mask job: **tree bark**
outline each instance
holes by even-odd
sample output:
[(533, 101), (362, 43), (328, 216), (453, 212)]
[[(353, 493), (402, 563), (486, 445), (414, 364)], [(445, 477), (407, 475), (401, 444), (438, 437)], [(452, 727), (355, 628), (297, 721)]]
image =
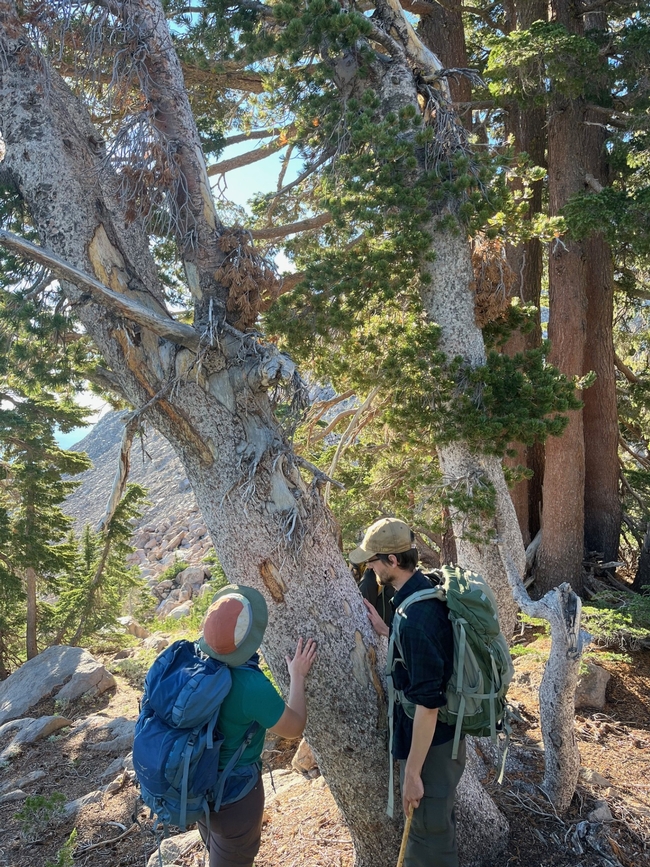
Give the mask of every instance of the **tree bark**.
[[(468, 68), (468, 60), (465, 39), (465, 33), (460, 0), (452, 0), (444, 6), (436, 2), (429, 3), (426, 13), (422, 14), (416, 31), (424, 44), (438, 56), (445, 68), (464, 69)], [(464, 126), (470, 131), (472, 127), (472, 112), (470, 107), (472, 92), (471, 81), (466, 75), (456, 74), (450, 78), (449, 85), (452, 101), (461, 106), (459, 113)]]
[(622, 514), (619, 486), (618, 440), (619, 432), (616, 389), (613, 338), (613, 263), (609, 246), (600, 235), (589, 237), (585, 243), (588, 313), (588, 333), (584, 366), (585, 373), (595, 371), (596, 379), (593, 385), (584, 391), (585, 483), (584, 501), (585, 515), (585, 547), (588, 554), (595, 553), (606, 562), (617, 561)]
[(551, 649), (540, 687), (540, 718), (545, 751), (545, 770), (542, 788), (557, 811), (562, 812), (569, 808), (577, 783), (580, 766), (580, 758), (574, 726), (574, 699), (583, 647), (588, 643), (589, 637), (580, 627), (581, 617), (581, 600), (566, 583), (547, 592), (541, 600), (533, 602), (526, 592), (519, 572), (504, 546), (499, 545), (499, 550), (515, 597), (522, 610), (530, 616), (543, 618), (549, 622), (551, 630)]
[[(514, 273), (519, 276), (518, 289), (520, 298), (524, 303), (534, 305), (538, 311), (534, 330), (526, 334), (514, 333), (502, 349), (506, 354), (513, 355), (539, 346), (542, 338), (540, 308), (541, 287), (543, 270), (542, 247), (540, 240), (533, 238), (515, 247), (509, 244), (506, 257)], [(537, 443), (531, 446), (515, 445), (517, 456), (503, 461), (510, 466), (525, 466), (534, 475), (515, 484), (510, 491), (525, 545), (528, 546), (539, 530), (542, 504), (542, 491), (544, 467), (544, 445)], [(504, 122), (506, 135), (513, 135), (515, 152), (528, 154), (533, 165), (546, 166), (546, 113), (544, 108), (522, 107), (513, 102), (508, 108)], [(541, 0), (516, 0), (508, 7), (508, 19), (512, 30), (526, 30), (533, 22), (547, 18), (547, 5)], [(532, 187), (528, 216), (532, 217), (542, 211), (543, 182), (538, 180)]]
[[(615, 355), (613, 339), (613, 322), (614, 266), (611, 249), (601, 234), (594, 234), (584, 242), (586, 266), (587, 319), (588, 325), (584, 372), (595, 371), (596, 382), (584, 392), (585, 480), (585, 548), (588, 553), (596, 552), (606, 563), (617, 560), (622, 517), (619, 483), (618, 439), (619, 432), (615, 374)], [(594, 112), (587, 114), (588, 124), (585, 131), (586, 170), (602, 187), (609, 183), (609, 167), (606, 146), (607, 133)], [(585, 32), (604, 31), (607, 26), (607, 14), (599, 10), (585, 17)]]
[(37, 575), (35, 569), (29, 567), (24, 570), (24, 583), (27, 607), (26, 630), (26, 651), (27, 659), (31, 659), (38, 655), (37, 638)]
[[(585, 467), (582, 410), (569, 412), (569, 423), (561, 437), (551, 437), (547, 440), (543, 495), (542, 539), (538, 555), (536, 574), (536, 590), (542, 593), (566, 581), (579, 593), (582, 585), (582, 565), (584, 541), (584, 489)], [(549, 273), (549, 323), (548, 332), (551, 343), (549, 361), (568, 377), (581, 376), (584, 369), (587, 304), (585, 285), (585, 266), (582, 247), (573, 240), (557, 238), (550, 246)], [(557, 215), (572, 195), (584, 188), (583, 162), (584, 156), (584, 107), (580, 99), (570, 100), (557, 93), (552, 101), (548, 125), (549, 209), (551, 215)]]
[[(195, 332), (202, 341), (199, 367), (196, 353), (124, 318), (67, 282), (63, 288), (74, 310), (119, 380), (123, 396), (135, 407), (143, 408), (152, 424), (169, 440), (184, 465), (228, 580), (257, 587), (269, 602), (269, 625), (263, 650), (280, 688), (288, 690), (285, 656), (292, 652), (299, 634), (316, 638), (320, 656), (307, 684), (310, 712), (307, 735), (352, 834), (359, 867), (369, 867), (396, 858), (400, 831), (381, 810), (386, 796), (386, 718), (381, 653), (357, 590), (337, 546), (331, 520), (317, 489), (302, 479), (284, 434), (274, 419), (268, 393), (292, 367), (274, 348), (215, 320), (212, 333), (199, 325)], [(96, 144), (97, 136), (82, 105), (31, 45), (9, 1), (0, 5), (0, 42), (4, 67), (0, 87), (0, 111), (6, 168), (16, 180), (44, 245), (75, 266), (100, 279), (146, 312), (169, 318), (141, 222), (126, 223), (117, 181)], [(191, 250), (196, 294), (214, 296), (210, 255)], [(201, 210), (186, 208), (184, 219), (204, 220)], [(217, 228), (209, 214), (200, 234), (208, 235)], [(189, 166), (188, 173), (199, 179), (195, 189), (201, 198), (200, 173)]]

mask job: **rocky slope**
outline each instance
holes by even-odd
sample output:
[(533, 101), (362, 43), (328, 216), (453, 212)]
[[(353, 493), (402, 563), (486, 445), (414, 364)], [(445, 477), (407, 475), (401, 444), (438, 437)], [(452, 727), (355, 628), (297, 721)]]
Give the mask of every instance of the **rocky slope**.
[[(141, 574), (148, 582), (154, 593), (167, 606), (157, 612), (164, 616), (196, 595), (209, 571), (203, 571), (202, 561), (212, 549), (212, 543), (181, 464), (166, 439), (150, 428), (143, 439), (137, 439), (132, 450), (130, 480), (144, 486), (148, 493), (148, 504), (141, 519), (134, 527), (133, 543), (137, 551), (128, 559), (139, 566)], [(76, 477), (79, 486), (65, 502), (64, 509), (75, 521), (77, 532), (81, 531), (86, 523), (96, 526), (103, 515), (109, 498), (118, 464), (123, 427), (121, 412), (111, 412), (104, 415), (87, 436), (73, 447), (76, 451), (85, 451), (93, 462), (92, 468)], [(159, 576), (165, 569), (179, 560), (196, 569), (181, 574), (173, 583), (159, 581)], [(177, 616), (188, 612), (179, 609)]]

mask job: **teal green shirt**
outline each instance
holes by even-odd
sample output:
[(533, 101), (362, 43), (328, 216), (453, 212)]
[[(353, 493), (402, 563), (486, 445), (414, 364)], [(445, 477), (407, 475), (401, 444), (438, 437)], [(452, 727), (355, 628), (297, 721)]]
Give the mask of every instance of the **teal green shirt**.
[(260, 727), (238, 761), (236, 767), (259, 762), (264, 744), (266, 729), (272, 728), (279, 720), (285, 708), (284, 701), (270, 681), (262, 672), (243, 668), (232, 668), (232, 687), (221, 706), (217, 727), (224, 737), (220, 755), (219, 767), (221, 771), (243, 741), (246, 732), (253, 721), (257, 721)]

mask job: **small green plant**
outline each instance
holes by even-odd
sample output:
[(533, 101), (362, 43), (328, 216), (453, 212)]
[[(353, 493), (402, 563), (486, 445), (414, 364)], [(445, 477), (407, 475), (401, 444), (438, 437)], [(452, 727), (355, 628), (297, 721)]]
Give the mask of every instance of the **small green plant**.
[(159, 575), (158, 580), (160, 582), (167, 580), (173, 580), (179, 574), (189, 567), (189, 563), (181, 559), (177, 559)]
[(14, 815), (20, 826), (20, 833), (23, 840), (28, 843), (32, 843), (40, 839), (46, 828), (63, 820), (64, 814), (65, 796), (59, 792), (55, 792), (48, 796), (40, 795), (30, 796), (26, 799), (22, 808)]
[(543, 652), (533, 645), (518, 644), (511, 646), (510, 651), (511, 657), (516, 658), (524, 656), (529, 656), (541, 660), (546, 660), (548, 656), (548, 652)]
[(596, 650), (588, 650), (582, 657), (588, 659), (596, 663), (607, 662), (616, 663), (631, 664), (633, 661), (632, 657), (627, 653), (621, 653), (612, 651)]
[(74, 863), (74, 850), (77, 838), (77, 831), (75, 827), (66, 841), (58, 852), (57, 855), (56, 861), (48, 861), (44, 867), (73, 867)]

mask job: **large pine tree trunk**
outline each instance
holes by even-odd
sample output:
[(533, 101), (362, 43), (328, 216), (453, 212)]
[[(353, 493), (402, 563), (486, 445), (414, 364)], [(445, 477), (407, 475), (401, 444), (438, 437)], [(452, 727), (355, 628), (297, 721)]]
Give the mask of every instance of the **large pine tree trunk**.
[(584, 392), (585, 482), (584, 504), (585, 512), (585, 546), (587, 553), (596, 553), (608, 562), (617, 560), (622, 513), (619, 491), (618, 424), (613, 337), (613, 263), (609, 246), (600, 235), (590, 237), (585, 243), (588, 311), (588, 333), (585, 360), (585, 373), (596, 372), (596, 381)]
[[(614, 360), (613, 325), (614, 266), (610, 248), (601, 234), (594, 234), (584, 243), (586, 266), (586, 286), (588, 309), (588, 325), (584, 372), (595, 371), (596, 381), (584, 394), (585, 476), (585, 547), (588, 553), (596, 552), (609, 562), (617, 560), (622, 514), (619, 487), (619, 471), (618, 448), (619, 434)], [(587, 180), (596, 191), (609, 183), (609, 169), (606, 145), (607, 133), (595, 112), (587, 114), (588, 125), (585, 132)], [(585, 17), (585, 32), (606, 31), (607, 14), (596, 10)]]
[[(475, 453), (463, 442), (439, 447), (438, 454), (445, 484), (451, 487), (461, 484), (469, 490), (486, 482), (494, 486), (496, 497), (496, 514), (493, 519), (487, 518), (482, 529), (484, 542), (478, 544), (468, 532), (465, 516), (457, 510), (450, 510), (457, 545), (458, 561), (462, 566), (483, 574), (495, 592), (499, 603), (500, 622), (505, 635), (512, 635), (517, 610), (497, 548), (487, 540), (497, 534), (496, 527), (502, 527), (502, 539), (520, 571), (524, 570), (525, 558), (522, 540), (513, 504), (507, 489), (500, 459)], [(485, 351), (481, 331), (476, 322), (474, 308), (474, 294), (471, 288), (474, 278), (468, 239), (460, 232), (440, 231), (430, 226), (436, 258), (429, 267), (431, 282), (423, 297), (423, 305), (430, 317), (441, 329), (441, 348), (450, 358), (461, 354), (467, 363), (475, 367), (485, 362)]]
[[(418, 35), (424, 44), (436, 54), (445, 68), (462, 70), (468, 68), (468, 60), (465, 39), (465, 33), (460, 0), (452, 0), (444, 5), (432, 3), (426, 13), (422, 12), (417, 30)], [(457, 73), (450, 78), (449, 87), (452, 100), (457, 105), (462, 122), (469, 131), (472, 127), (472, 112), (471, 108), (472, 88), (468, 75)]]
[[(504, 459), (507, 465), (525, 467), (532, 472), (532, 478), (520, 481), (512, 487), (511, 494), (525, 546), (530, 543), (540, 528), (544, 463), (544, 445), (538, 443), (527, 447), (518, 444), (516, 457)], [(546, 166), (546, 114), (544, 108), (522, 107), (514, 103), (509, 106), (504, 120), (505, 134), (513, 136), (515, 152), (528, 154), (533, 165)], [(517, 279), (515, 290), (522, 302), (533, 305), (539, 312), (543, 269), (541, 241), (534, 238), (515, 246), (509, 246), (507, 250), (508, 261)], [(535, 21), (545, 19), (548, 6), (541, 0), (516, 0), (508, 8), (508, 19), (512, 30), (525, 30)], [(526, 334), (515, 332), (502, 350), (510, 356), (539, 346), (541, 341), (541, 320), (538, 312), (535, 328)], [(540, 181), (533, 184), (528, 214), (531, 218), (542, 210), (543, 185)]]
[(26, 653), (27, 659), (32, 659), (38, 654), (37, 639), (37, 576), (36, 571), (31, 567), (25, 568), (24, 583), (27, 607), (26, 628)]
[[(584, 540), (584, 488), (585, 466), (582, 410), (569, 412), (569, 423), (561, 437), (551, 437), (547, 440), (543, 495), (542, 539), (539, 551), (536, 575), (536, 588), (542, 593), (566, 581), (579, 592), (582, 582), (582, 565)], [(587, 302), (585, 288), (585, 266), (582, 247), (574, 241), (558, 238), (550, 245), (549, 274), (549, 335), (551, 346), (549, 361), (568, 377), (582, 376), (585, 356)], [(559, 94), (553, 100), (548, 124), (549, 208), (551, 215), (558, 215), (571, 195), (584, 189), (584, 107), (581, 100), (571, 100)]]

